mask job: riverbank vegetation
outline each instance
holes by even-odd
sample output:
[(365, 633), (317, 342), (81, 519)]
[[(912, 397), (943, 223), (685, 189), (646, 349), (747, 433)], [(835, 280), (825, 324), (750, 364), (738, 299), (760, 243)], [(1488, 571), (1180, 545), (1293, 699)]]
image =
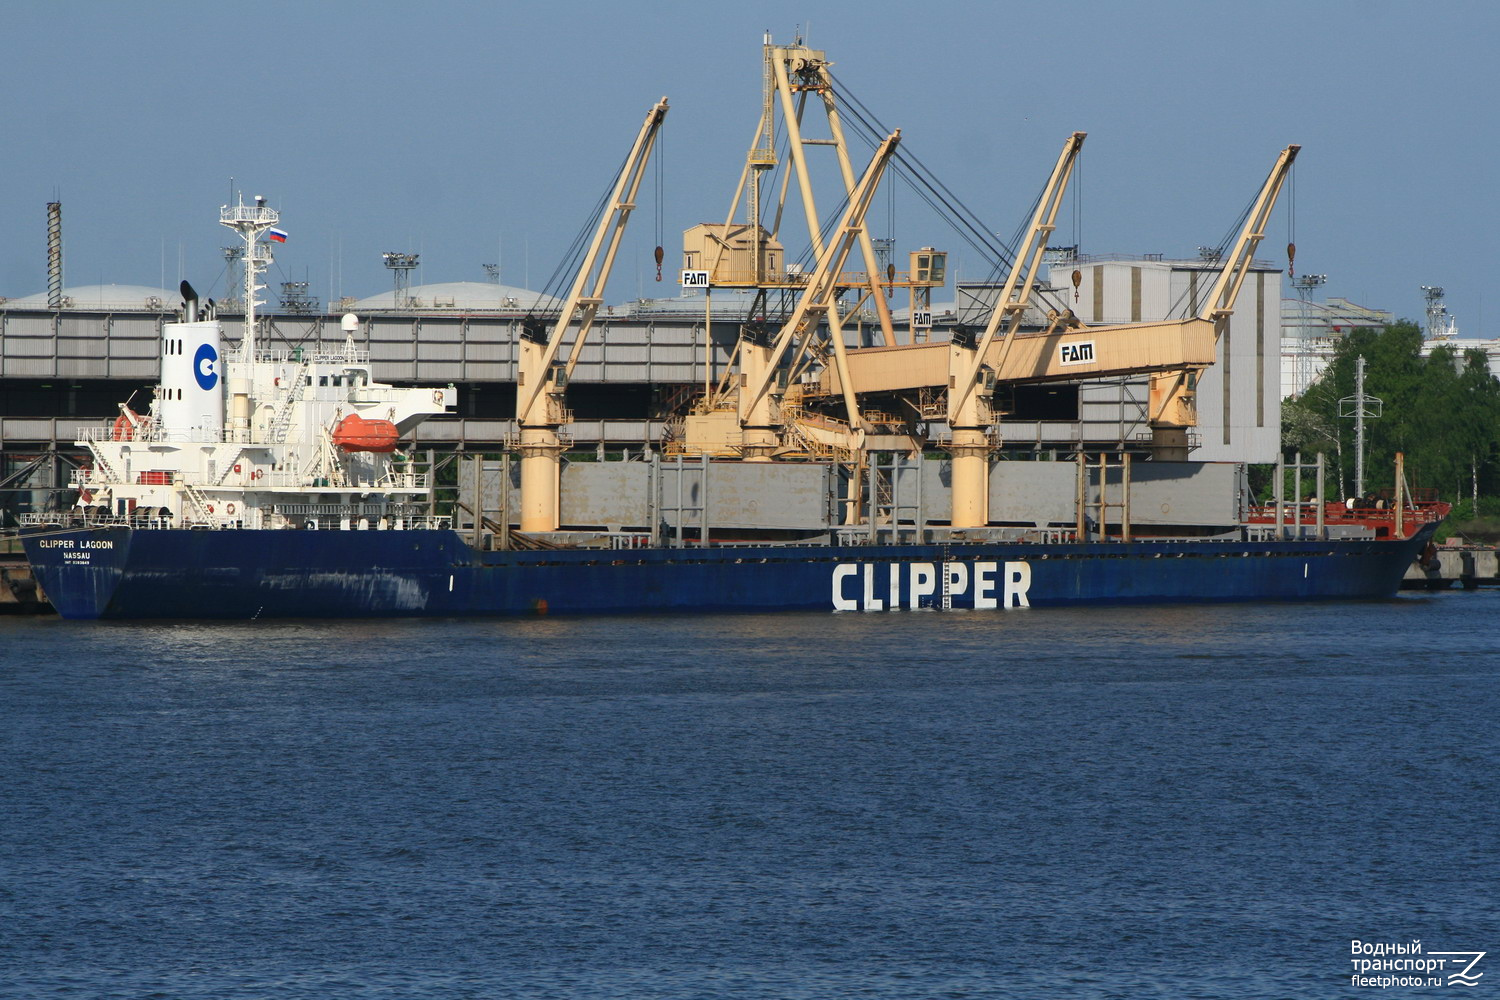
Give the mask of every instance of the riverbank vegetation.
[(1357, 328), (1337, 343), (1332, 361), (1303, 396), (1282, 402), (1282, 445), (1288, 456), (1298, 451), (1307, 457), (1324, 451), (1330, 468), (1329, 492), (1350, 496), (1355, 489), (1355, 420), (1351, 417), (1358, 357), (1365, 358), (1365, 393), (1382, 401), (1380, 417), (1365, 419), (1365, 492), (1375, 492), (1392, 487), (1395, 454), (1404, 453), (1408, 485), (1435, 489), (1441, 499), (1456, 504), (1452, 520), (1456, 529), (1500, 536), (1500, 382), (1490, 372), (1484, 351), (1443, 344), (1424, 357), (1422, 329), (1408, 320), (1377, 329)]

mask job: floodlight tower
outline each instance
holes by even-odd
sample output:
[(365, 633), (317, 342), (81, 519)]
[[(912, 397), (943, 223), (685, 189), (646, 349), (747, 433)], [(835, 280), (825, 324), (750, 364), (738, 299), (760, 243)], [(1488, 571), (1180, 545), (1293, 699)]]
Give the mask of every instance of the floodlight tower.
[(317, 312), (319, 304), (318, 299), (310, 295), (308, 281), (282, 282), (281, 289), (280, 307), (286, 312), (294, 314), (309, 315)]
[(1421, 286), (1426, 302), (1427, 334), (1428, 340), (1447, 341), (1457, 336), (1456, 320), (1449, 314), (1443, 302), (1445, 292), (1442, 286)]
[(253, 205), (246, 205), (241, 195), (236, 205), (221, 206), (221, 224), (239, 233), (244, 243), (243, 251), (245, 298), (244, 321), (244, 335), (240, 344), (244, 361), (253, 361), (257, 328), (256, 306), (266, 304), (256, 297), (266, 287), (258, 281), (273, 258), (269, 244), (262, 241), (262, 237), (273, 229), (279, 221), (279, 212), (265, 205), (265, 197), (255, 196)]
[(61, 201), (47, 202), (48, 238), (48, 309), (57, 310), (62, 307), (63, 271), (61, 222)]
[(394, 308), (399, 309), (410, 308), (409, 288), (410, 272), (418, 266), (420, 255), (415, 253), (385, 252), (382, 256), (386, 267), (392, 271), (394, 283)]
[(1324, 285), (1328, 276), (1321, 274), (1303, 274), (1294, 278), (1292, 282), (1299, 298), (1299, 325), (1295, 375), (1294, 395), (1299, 396), (1306, 391), (1313, 377), (1313, 349), (1311, 343), (1314, 337), (1311, 331), (1311, 298), (1313, 290)]

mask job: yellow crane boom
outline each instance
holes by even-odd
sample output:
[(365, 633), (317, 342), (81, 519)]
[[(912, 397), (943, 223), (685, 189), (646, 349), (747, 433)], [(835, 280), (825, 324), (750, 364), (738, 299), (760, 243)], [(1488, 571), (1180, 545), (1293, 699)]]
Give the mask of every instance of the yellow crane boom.
[[(1200, 313), (1188, 319), (1086, 327), (1070, 316), (1055, 317), (1047, 330), (1020, 334), (1013, 325), (1004, 340), (976, 353), (1000, 384), (1025, 384), (1144, 374), (1152, 375), (1151, 419), (1155, 444), (1161, 457), (1185, 459), (1186, 429), (1197, 422), (1192, 400), (1194, 375), (1216, 361), (1216, 344), (1225, 329), (1281, 189), (1300, 146), (1290, 145), (1279, 154)], [(849, 350), (847, 369), (856, 394), (897, 393), (949, 386), (952, 379), (948, 344), (936, 343)], [(841, 395), (846, 388), (838, 371), (831, 368), (821, 372), (816, 392), (821, 395)], [(1003, 293), (996, 310), (1012, 310), (1017, 321), (1022, 303), (1010, 302)]]
[[(613, 190), (607, 211), (603, 214), (568, 295), (549, 334), (544, 338), (525, 330), (519, 342), (516, 416), (520, 429), (521, 475), (521, 531), (556, 531), (560, 520), (559, 497), (562, 444), (558, 429), (572, 418), (563, 404), (564, 390), (594, 321), (657, 136), (669, 106), (664, 96), (647, 114)], [(567, 363), (557, 364), (557, 357), (569, 330), (577, 327)]]
[[(989, 428), (994, 422), (990, 401), (996, 381), (993, 372), (1008, 356), (1036, 281), (1049, 236), (1053, 231), (1066, 188), (1086, 133), (1074, 132), (1065, 143), (1038, 203), (1024, 240), (1017, 249), (1012, 267), (984, 332), (977, 343), (955, 336), (948, 345), (947, 420), (950, 428), (952, 465), (950, 525), (957, 528), (981, 527), (988, 523), (989, 463), (993, 446)], [(1001, 344), (994, 343), (1001, 326), (1009, 321)], [(992, 352), (1000, 359), (993, 364), (986, 363)]]

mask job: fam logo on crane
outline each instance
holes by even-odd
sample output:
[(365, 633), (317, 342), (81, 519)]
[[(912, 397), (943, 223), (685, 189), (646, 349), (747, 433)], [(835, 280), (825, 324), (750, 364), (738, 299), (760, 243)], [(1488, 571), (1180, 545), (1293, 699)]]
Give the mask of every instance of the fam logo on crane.
[(1060, 344), (1058, 348), (1058, 363), (1063, 366), (1074, 365), (1091, 364), (1095, 362), (1095, 342), (1091, 340), (1069, 342)]

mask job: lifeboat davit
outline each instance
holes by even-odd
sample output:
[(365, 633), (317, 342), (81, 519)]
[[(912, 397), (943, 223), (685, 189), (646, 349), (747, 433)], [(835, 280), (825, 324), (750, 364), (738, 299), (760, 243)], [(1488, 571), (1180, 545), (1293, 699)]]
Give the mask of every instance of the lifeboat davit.
[(333, 432), (332, 438), (334, 445), (347, 452), (364, 452), (387, 453), (395, 451), (399, 436), (396, 425), (388, 420), (365, 419), (354, 413), (339, 421)]

